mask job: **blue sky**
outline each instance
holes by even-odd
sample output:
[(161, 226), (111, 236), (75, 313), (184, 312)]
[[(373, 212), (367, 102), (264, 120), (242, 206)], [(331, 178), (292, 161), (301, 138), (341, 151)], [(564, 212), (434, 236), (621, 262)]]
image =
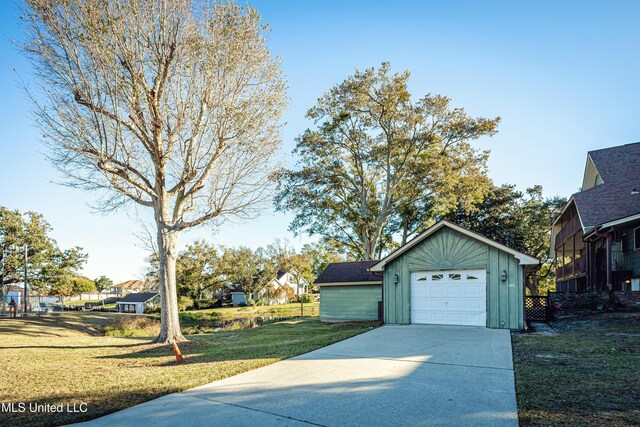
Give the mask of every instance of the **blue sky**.
[[(289, 163), (295, 137), (311, 125), (303, 115), (321, 94), (359, 68), (375, 66), (389, 60), (396, 71), (411, 70), (410, 88), (415, 97), (431, 92), (451, 96), (454, 106), (463, 107), (472, 115), (503, 117), (497, 136), (478, 141), (476, 147), (491, 150), (490, 175), (497, 184), (511, 183), (522, 189), (535, 184), (542, 184), (546, 195), (570, 195), (579, 187), (587, 150), (640, 141), (640, 2), (539, 1), (535, 2), (492, 1), (287, 1), (252, 1), (272, 28), (270, 47), (273, 53), (284, 57), (284, 69), (289, 85), (290, 107), (285, 115), (282, 156)], [(29, 104), (17, 85), (18, 75), (26, 81), (30, 79), (29, 66), (10, 44), (21, 35), (16, 2), (4, 1), (0, 7), (0, 205), (10, 208), (42, 212), (54, 228), (53, 235), (62, 247), (84, 246), (90, 257), (84, 272), (92, 278), (104, 274), (118, 281), (139, 276), (146, 252), (133, 235), (140, 227), (126, 211), (103, 215), (90, 210), (93, 195), (54, 184), (62, 179), (44, 159), (44, 148), (29, 118)], [(216, 230), (208, 227), (182, 235), (183, 244), (202, 237), (218, 244), (255, 247), (286, 237), (298, 248), (309, 239), (305, 236), (295, 237), (286, 230), (291, 217), (268, 210), (258, 218), (246, 224), (226, 224)]]

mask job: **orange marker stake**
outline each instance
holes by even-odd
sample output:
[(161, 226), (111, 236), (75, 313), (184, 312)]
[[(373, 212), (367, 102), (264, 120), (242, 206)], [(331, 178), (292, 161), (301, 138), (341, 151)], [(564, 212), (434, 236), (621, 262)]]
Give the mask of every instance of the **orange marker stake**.
[(180, 351), (177, 345), (177, 343), (173, 343), (173, 349), (177, 364), (183, 363), (185, 360)]

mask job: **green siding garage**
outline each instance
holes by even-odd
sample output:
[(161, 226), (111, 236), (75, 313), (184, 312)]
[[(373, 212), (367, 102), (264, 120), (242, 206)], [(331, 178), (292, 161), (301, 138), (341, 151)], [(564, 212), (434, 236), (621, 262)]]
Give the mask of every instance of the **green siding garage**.
[(414, 323), (480, 326), (493, 328), (522, 329), (524, 325), (524, 292), (523, 265), (539, 264), (537, 260), (478, 234), (446, 221), (441, 221), (411, 241), (371, 267), (371, 271), (383, 274), (384, 320), (385, 324), (409, 324)]
[(369, 268), (378, 261), (362, 261), (360, 262), (346, 262), (329, 264), (318, 277), (314, 283), (320, 287), (320, 320), (326, 322), (349, 321), (367, 321), (379, 319), (378, 310), (379, 303), (382, 299), (382, 274), (369, 272)]
[(378, 303), (382, 298), (382, 285), (335, 285), (333, 286), (320, 286), (320, 317), (322, 321), (343, 321), (378, 320)]
[(524, 265), (538, 265), (538, 260), (471, 231), (446, 221), (441, 221), (381, 260), (331, 264), (322, 272), (316, 281), (320, 288), (320, 317), (322, 321), (373, 320), (378, 319), (378, 302), (382, 301), (383, 320), (387, 324), (428, 324), (474, 326), (510, 329), (522, 329), (524, 325)]

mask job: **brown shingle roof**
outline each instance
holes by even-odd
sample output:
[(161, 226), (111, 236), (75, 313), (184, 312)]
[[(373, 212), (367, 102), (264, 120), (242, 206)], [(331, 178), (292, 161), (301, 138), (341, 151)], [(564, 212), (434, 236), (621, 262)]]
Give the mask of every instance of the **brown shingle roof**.
[(351, 262), (331, 263), (325, 268), (315, 281), (314, 284), (331, 283), (356, 282), (368, 282), (366, 281), (379, 282), (383, 279), (381, 276), (368, 271), (369, 268), (378, 262), (378, 260), (372, 260), (370, 261)]
[(640, 194), (634, 194), (633, 190), (640, 191), (640, 142), (625, 145), (592, 151), (589, 154), (604, 183), (587, 190), (574, 194), (573, 197), (584, 227), (589, 228), (600, 224), (640, 213)]
[(130, 280), (118, 284), (113, 286), (115, 288), (127, 288), (135, 286), (143, 286), (144, 282), (140, 280)]

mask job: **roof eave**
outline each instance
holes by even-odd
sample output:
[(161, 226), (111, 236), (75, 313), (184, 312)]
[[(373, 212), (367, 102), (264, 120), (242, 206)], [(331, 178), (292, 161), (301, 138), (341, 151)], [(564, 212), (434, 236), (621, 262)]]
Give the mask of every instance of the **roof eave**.
[(634, 221), (640, 219), (640, 213), (639, 213), (632, 215), (621, 218), (611, 221), (602, 224), (602, 228), (605, 228), (623, 224), (629, 222)]
[(378, 281), (362, 281), (340, 282), (332, 282), (316, 283), (314, 284), (320, 287), (327, 286), (351, 286), (374, 285), (381, 285), (382, 281), (380, 280)]

